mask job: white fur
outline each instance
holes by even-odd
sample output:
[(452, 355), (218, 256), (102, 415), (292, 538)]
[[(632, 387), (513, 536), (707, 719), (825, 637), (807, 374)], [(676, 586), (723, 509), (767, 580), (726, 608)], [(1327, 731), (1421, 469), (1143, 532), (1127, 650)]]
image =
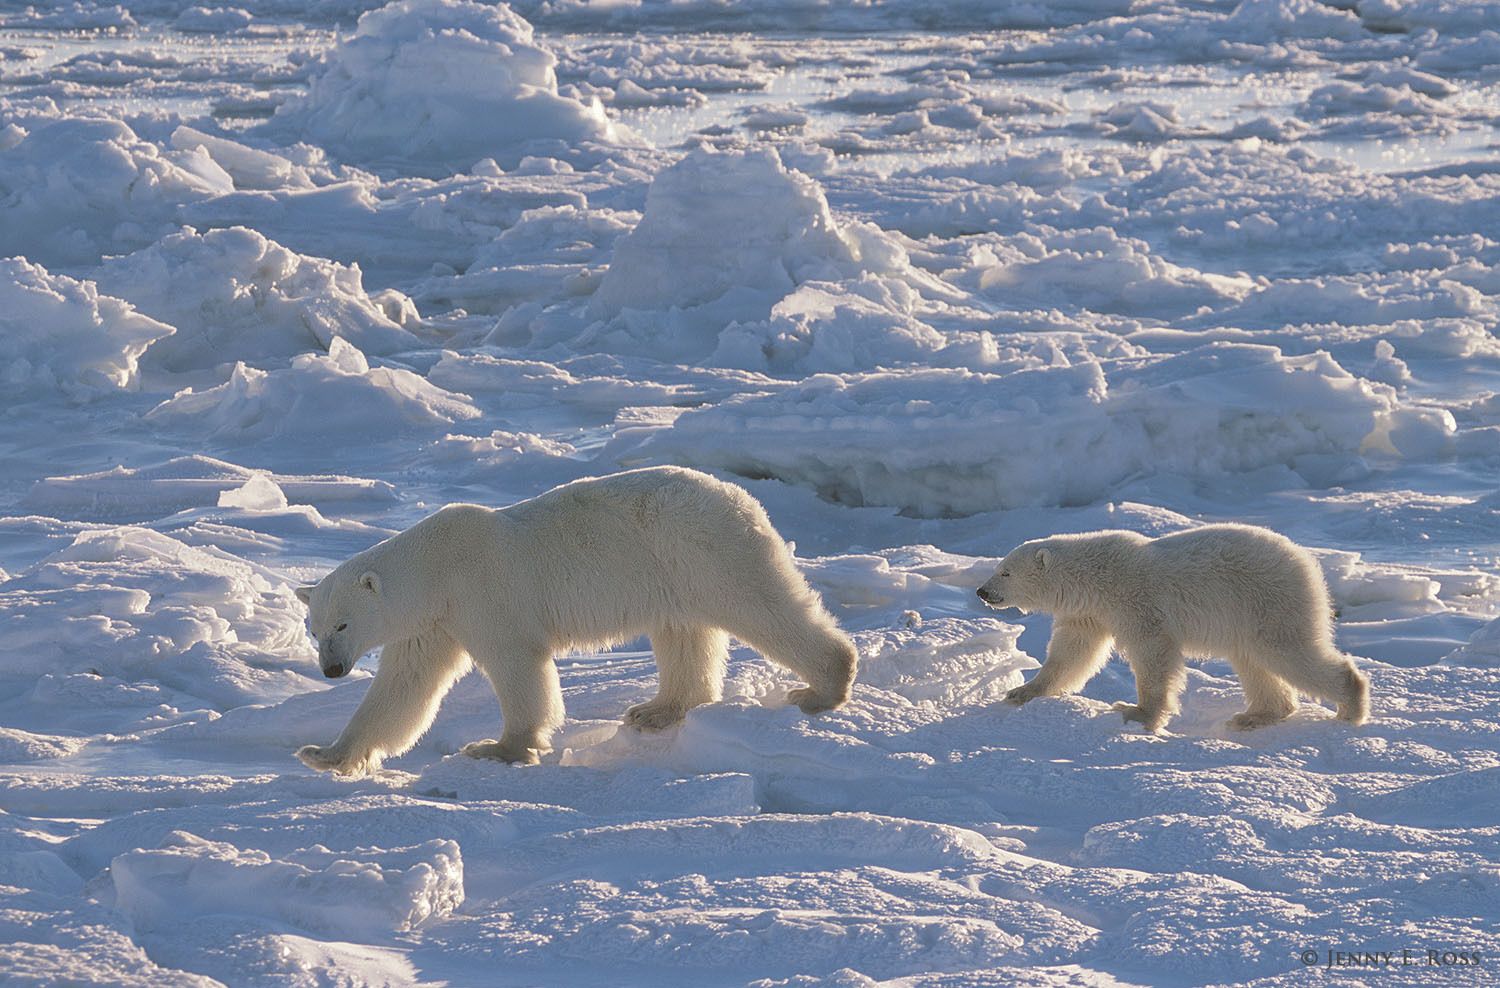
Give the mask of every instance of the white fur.
[(1031, 681), (1005, 697), (1018, 705), (1036, 697), (1071, 693), (1082, 687), (1104, 664), (1113, 641), (1129, 661), (1137, 680), (1138, 704), (1116, 704), (1127, 720), (1137, 720), (1156, 732), (1177, 709), (1184, 682), (1184, 656), (1227, 658), (1240, 678), (1248, 708), (1229, 723), (1244, 730), (1284, 720), (1297, 708), (1297, 692), (1336, 703), (1339, 717), (1358, 725), (1368, 717), (1368, 683), (1349, 658), (1334, 650), (1328, 592), (1318, 563), (1306, 550), (1271, 530), (1245, 525), (1219, 524), (1153, 539), (1122, 530), (1066, 535), (1027, 542), (1008, 554), (978, 595), (993, 606), (1051, 613), (1056, 617), (1045, 663)]
[(325, 675), (343, 675), (365, 651), (385, 646), (374, 684), (349, 724), (330, 748), (304, 747), (297, 755), (314, 768), (361, 774), (411, 747), (431, 724), (442, 696), (472, 661), (490, 678), (504, 715), (502, 736), (464, 749), (473, 755), (534, 763), (563, 719), (563, 701), (553, 656), (560, 651), (603, 647), (644, 634), (650, 635), (661, 679), (657, 697), (626, 712), (626, 723), (655, 730), (678, 722), (689, 708), (721, 698), (729, 634), (804, 677), (809, 686), (791, 691), (791, 699), (809, 714), (839, 706), (849, 697), (858, 654), (795, 567), (794, 559), (758, 502), (742, 489), (686, 468), (651, 468), (571, 483), (503, 510), (451, 504), (404, 532), (348, 560), (313, 588), (302, 588)]

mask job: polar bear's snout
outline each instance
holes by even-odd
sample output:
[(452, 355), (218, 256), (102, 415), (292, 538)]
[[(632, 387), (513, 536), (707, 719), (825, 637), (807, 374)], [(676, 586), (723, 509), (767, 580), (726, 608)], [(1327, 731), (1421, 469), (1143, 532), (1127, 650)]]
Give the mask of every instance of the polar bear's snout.
[(340, 678), (348, 673), (352, 669), (354, 662), (346, 661), (335, 653), (334, 644), (331, 640), (326, 640), (319, 643), (319, 664), (324, 676), (330, 679)]
[(991, 590), (988, 584), (980, 587), (976, 592), (980, 599), (986, 603), (992, 605), (999, 605), (1004, 603), (1004, 597), (997, 592)]

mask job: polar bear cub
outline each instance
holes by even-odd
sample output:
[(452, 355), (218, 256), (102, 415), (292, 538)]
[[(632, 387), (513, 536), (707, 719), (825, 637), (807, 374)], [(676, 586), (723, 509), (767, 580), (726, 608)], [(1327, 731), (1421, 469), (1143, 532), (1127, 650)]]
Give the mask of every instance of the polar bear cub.
[(1310, 553), (1274, 531), (1246, 525), (1217, 524), (1154, 539), (1122, 530), (1058, 536), (1026, 542), (1008, 554), (977, 594), (990, 606), (1051, 613), (1056, 617), (1044, 664), (1032, 681), (1009, 692), (1007, 700), (1018, 705), (1040, 696), (1060, 695), (1079, 690), (1104, 664), (1113, 641), (1122, 651), (1136, 676), (1138, 703), (1116, 703), (1115, 708), (1155, 733), (1177, 710), (1185, 679), (1184, 656), (1228, 658), (1243, 685), (1248, 708), (1230, 720), (1232, 728), (1250, 729), (1282, 721), (1296, 709), (1298, 692), (1336, 703), (1339, 718), (1359, 725), (1368, 717), (1368, 683), (1349, 658), (1333, 649), (1329, 595), (1319, 566)]
[(656, 698), (627, 710), (625, 723), (654, 730), (677, 723), (689, 708), (721, 698), (730, 634), (807, 680), (789, 698), (807, 713), (829, 710), (849, 699), (858, 653), (796, 568), (794, 558), (758, 502), (742, 489), (692, 470), (664, 466), (577, 481), (504, 509), (453, 504), (343, 564), (313, 587), (299, 588), (326, 677), (343, 677), (367, 651), (385, 646), (375, 679), (347, 727), (330, 747), (305, 746), (297, 754), (310, 767), (357, 775), (378, 768), (383, 758), (406, 752), (428, 728), (447, 689), (475, 663), (485, 673), (497, 694), (503, 719), (502, 737), (466, 746), (467, 754), (534, 764), (563, 718), (563, 700), (553, 656), (559, 651), (602, 647), (648, 633), (661, 679)]

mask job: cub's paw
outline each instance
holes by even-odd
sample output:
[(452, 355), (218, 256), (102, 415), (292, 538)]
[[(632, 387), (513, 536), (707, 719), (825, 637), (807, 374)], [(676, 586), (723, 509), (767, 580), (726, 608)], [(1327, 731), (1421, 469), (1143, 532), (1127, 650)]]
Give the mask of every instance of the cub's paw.
[(1123, 702), (1118, 702), (1113, 705), (1113, 709), (1123, 715), (1125, 723), (1138, 722), (1150, 733), (1157, 733), (1164, 725), (1167, 719), (1165, 712), (1144, 708), (1140, 705)]
[(624, 725), (642, 730), (657, 731), (669, 728), (681, 722), (685, 716), (685, 709), (673, 704), (653, 700), (627, 708), (624, 717)]
[(1005, 702), (1018, 706), (1026, 703), (1044, 694), (1036, 687), (1034, 681), (1008, 691), (1004, 698)]
[(536, 749), (517, 742), (488, 740), (467, 744), (461, 749), (461, 753), (471, 757), (502, 761), (516, 765), (535, 765), (540, 763), (540, 752)]
[(1247, 710), (1230, 718), (1227, 723), (1231, 729), (1242, 731), (1252, 730), (1278, 723), (1286, 719), (1289, 714), (1270, 712), (1253, 712)]
[(379, 767), (379, 761), (372, 755), (361, 757), (355, 757), (334, 747), (322, 747), (314, 745), (307, 745), (297, 750), (296, 755), (307, 767), (320, 771), (331, 771), (341, 775), (366, 775)]
[(824, 694), (810, 687), (801, 687), (790, 690), (788, 694), (788, 701), (798, 706), (805, 714), (813, 715), (840, 707), (846, 702), (847, 698), (831, 699)]

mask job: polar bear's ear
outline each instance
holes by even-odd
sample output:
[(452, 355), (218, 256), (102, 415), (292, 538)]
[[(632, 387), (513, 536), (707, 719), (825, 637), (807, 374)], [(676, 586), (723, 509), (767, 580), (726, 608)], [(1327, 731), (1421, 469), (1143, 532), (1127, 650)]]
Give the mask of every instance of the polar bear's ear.
[(295, 588), (294, 592), (297, 598), (305, 605), (310, 605), (311, 596), (315, 587), (309, 586), (302, 586)]
[(1036, 552), (1035, 560), (1039, 568), (1045, 569), (1050, 565), (1052, 558), (1051, 550), (1045, 548), (1041, 548)]
[(360, 577), (359, 582), (360, 586), (374, 594), (379, 594), (381, 583), (379, 576), (372, 571), (367, 571)]

